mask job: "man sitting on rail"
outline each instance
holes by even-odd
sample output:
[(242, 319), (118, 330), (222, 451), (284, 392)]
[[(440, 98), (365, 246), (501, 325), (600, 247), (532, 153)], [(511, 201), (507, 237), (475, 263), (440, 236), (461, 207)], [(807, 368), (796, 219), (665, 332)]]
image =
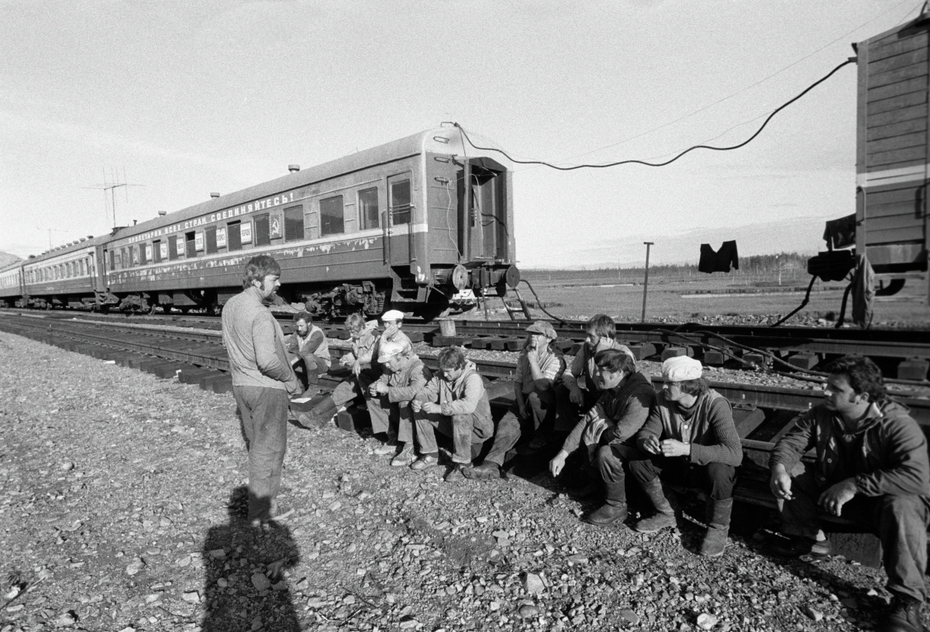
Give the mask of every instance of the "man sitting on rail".
[[(824, 402), (801, 415), (795, 427), (775, 445), (771, 461), (770, 488), (780, 503), (784, 534), (789, 536), (788, 544), (778, 547), (777, 552), (789, 556), (807, 555), (828, 556), (831, 548), (819, 527), (818, 511), (864, 524), (879, 537), (884, 554), (883, 564), (888, 578), (887, 588), (895, 598), (884, 631), (893, 632), (924, 630), (918, 613), (926, 598), (927, 530), (930, 525), (930, 472), (926, 437), (907, 409), (887, 397), (880, 369), (868, 358), (846, 356), (830, 364)], [(796, 469), (802, 455), (812, 448), (816, 450), (815, 462), (800, 474)]]
[[(709, 492), (706, 515), (708, 527), (699, 553), (710, 558), (722, 555), (726, 545), (733, 500), (732, 495), (736, 473), (742, 459), (741, 441), (736, 430), (729, 401), (708, 386), (702, 375), (701, 362), (685, 356), (666, 359), (661, 366), (665, 383), (645, 423), (636, 436), (638, 451), (629, 457), (628, 465), (633, 476), (641, 486), (656, 509), (656, 513), (635, 523), (634, 530), (644, 533), (651, 533), (676, 524), (674, 512), (663, 491), (660, 475), (686, 486), (699, 485)], [(606, 479), (610, 471), (606, 463), (601, 470)]]
[(538, 321), (526, 328), (529, 335), (527, 342), (518, 359), (514, 381), (514, 403), (498, 424), (491, 450), (480, 465), (463, 468), (464, 477), (475, 479), (499, 478), (506, 455), (516, 444), (523, 435), (533, 436), (537, 433), (551, 433), (555, 412), (555, 399), (553, 385), (564, 369), (564, 360), (561, 354), (553, 345), (557, 335), (551, 324), (545, 321)]
[[(378, 361), (385, 369), (385, 373), (370, 386), (369, 411), (371, 415), (372, 427), (375, 432), (386, 432), (391, 437), (392, 451), (395, 455), (391, 461), (391, 466), (402, 466), (409, 465), (414, 461), (413, 436), (414, 410), (410, 407), (411, 400), (426, 386), (432, 375), (412, 349), (399, 342), (389, 341), (380, 345)], [(380, 448), (375, 450), (375, 454), (383, 454)]]
[(378, 339), (375, 334), (378, 321), (365, 321), (361, 313), (353, 313), (346, 318), (345, 327), (350, 335), (352, 350), (340, 358), (340, 365), (351, 369), (352, 375), (337, 386), (332, 393), (324, 398), (307, 413), (299, 413), (297, 419), (302, 426), (325, 426), (337, 412), (358, 396), (366, 393), (369, 387), (380, 375), (380, 367), (376, 364), (372, 368), (372, 358)]
[(648, 377), (637, 371), (631, 356), (617, 349), (607, 349), (597, 353), (594, 357), (596, 368), (596, 383), (601, 395), (597, 402), (576, 425), (567, 438), (562, 448), (550, 462), (550, 471), (554, 478), (561, 473), (568, 457), (582, 446), (582, 467), (591, 483), (575, 493), (575, 497), (585, 497), (599, 490), (593, 481), (603, 481), (605, 493), (605, 504), (584, 519), (591, 524), (604, 525), (625, 519), (627, 515), (624, 463), (635, 448), (633, 439), (646, 420), (655, 399), (655, 391)]
[(331, 359), (328, 342), (322, 329), (313, 324), (311, 315), (305, 311), (300, 311), (293, 316), (296, 329), (286, 340), (286, 348), (294, 368), (303, 367), (303, 383), (305, 390), (302, 397), (311, 397), (318, 392), (317, 385), (319, 380), (319, 376), (327, 372), (331, 364)]
[(473, 447), (478, 447), (493, 434), (494, 429), (489, 401), (483, 380), (473, 363), (467, 360), (463, 350), (459, 347), (447, 347), (440, 352), (438, 358), (439, 374), (434, 376), (417, 395), (412, 403), (413, 411), (425, 413), (415, 416), (416, 434), (422, 456), (409, 466), (418, 472), (438, 464), (438, 450), (435, 433), (436, 429), (453, 440), (453, 466), (444, 478), (448, 483), (463, 479), (462, 468), (471, 464)]
[(617, 349), (627, 354), (635, 361), (632, 350), (615, 340), (616, 332), (614, 321), (608, 316), (603, 314), (596, 314), (587, 323), (585, 331), (586, 338), (580, 349), (564, 372), (555, 392), (558, 406), (558, 413), (556, 430), (568, 432), (573, 428), (581, 417), (591, 409), (601, 396), (597, 388), (595, 356), (598, 352), (608, 349)]

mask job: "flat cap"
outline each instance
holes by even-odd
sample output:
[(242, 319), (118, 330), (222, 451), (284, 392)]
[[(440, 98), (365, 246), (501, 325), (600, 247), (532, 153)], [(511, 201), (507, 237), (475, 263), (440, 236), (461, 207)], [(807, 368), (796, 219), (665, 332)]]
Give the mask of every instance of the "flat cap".
[(665, 379), (673, 382), (677, 382), (697, 379), (702, 377), (702, 362), (686, 356), (677, 356), (665, 360), (662, 365), (662, 375)]

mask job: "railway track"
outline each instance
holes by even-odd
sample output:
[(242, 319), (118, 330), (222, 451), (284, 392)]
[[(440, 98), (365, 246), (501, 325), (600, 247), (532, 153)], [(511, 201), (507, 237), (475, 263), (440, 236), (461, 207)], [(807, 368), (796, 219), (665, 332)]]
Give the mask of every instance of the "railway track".
[[(160, 324), (144, 324), (135, 319), (131, 322), (115, 322), (111, 319), (62, 318), (55, 314), (17, 313), (0, 317), (0, 330), (38, 340), (153, 373), (159, 377), (191, 383), (216, 392), (231, 390), (227, 358), (218, 327), (209, 329)], [(734, 408), (734, 418), (745, 456), (737, 498), (744, 502), (770, 507), (774, 504), (766, 485), (769, 457), (776, 442), (790, 430), (798, 413), (807, 410), (821, 400), (819, 389), (782, 387), (762, 384), (727, 382), (710, 380), (711, 386), (730, 400)], [(510, 404), (513, 390), (511, 379), (516, 365), (511, 361), (476, 359), (480, 373), (490, 380), (489, 393), (493, 406), (499, 409)], [(460, 326), (461, 333), (470, 332), (476, 339), (483, 337), (520, 340), (526, 323), (483, 323)], [(924, 397), (895, 397), (908, 407), (925, 432), (930, 437), (930, 391), (925, 390)], [(558, 331), (568, 342), (582, 335), (583, 326), (574, 324)], [(345, 376), (334, 370), (323, 385), (333, 387)], [(335, 355), (341, 355), (349, 346), (336, 341), (330, 346)], [(421, 356), (427, 365), (435, 369), (435, 359), (424, 350)], [(662, 336), (668, 334), (643, 328), (643, 336)], [(661, 376), (651, 377), (657, 387), (663, 382)], [(413, 338), (422, 338), (421, 332), (412, 331)], [(653, 337), (646, 344), (661, 344)]]
[[(677, 325), (618, 323), (617, 338), (631, 348), (638, 359), (660, 360), (671, 355), (687, 354), (700, 359), (706, 366), (771, 370), (789, 373), (819, 372), (831, 360), (842, 355), (859, 354), (870, 357), (879, 365), (887, 379), (915, 385), (928, 385), (930, 376), (930, 332), (907, 330), (852, 329), (744, 326), (709, 326), (693, 323)], [(438, 323), (405, 322), (405, 330), (414, 340), (431, 340), (435, 346), (455, 344), (476, 349), (519, 351), (528, 321), (451, 320), (455, 331), (453, 335), (442, 335)], [(86, 314), (78, 317), (104, 322), (121, 321), (136, 323), (164, 324), (166, 320), (176, 327), (220, 330), (219, 318), (164, 315), (158, 317)], [(559, 338), (558, 343), (566, 353), (574, 354), (584, 339), (585, 322), (562, 321), (556, 328)], [(348, 334), (338, 325), (323, 326), (329, 338), (346, 339)], [(53, 311), (41, 313), (53, 318), (72, 319), (76, 312)], [(292, 314), (277, 314), (288, 333)], [(21, 314), (25, 312), (0, 309), (0, 313)]]

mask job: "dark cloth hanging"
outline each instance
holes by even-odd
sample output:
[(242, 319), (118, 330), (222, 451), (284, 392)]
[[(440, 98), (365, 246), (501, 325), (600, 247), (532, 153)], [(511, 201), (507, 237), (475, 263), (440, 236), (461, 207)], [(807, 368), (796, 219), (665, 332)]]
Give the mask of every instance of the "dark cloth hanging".
[(735, 240), (723, 242), (719, 250), (715, 251), (709, 244), (701, 244), (700, 249), (699, 271), (704, 273), (723, 272), (729, 272), (731, 268), (739, 270), (737, 245)]
[(828, 250), (844, 248), (855, 245), (856, 237), (856, 215), (852, 214), (835, 220), (826, 221), (823, 238), (826, 242)]
[(872, 304), (875, 294), (875, 278), (874, 271), (865, 255), (857, 255), (856, 260), (856, 266), (853, 272), (852, 279), (852, 319), (854, 324), (864, 329), (869, 327), (873, 318)]

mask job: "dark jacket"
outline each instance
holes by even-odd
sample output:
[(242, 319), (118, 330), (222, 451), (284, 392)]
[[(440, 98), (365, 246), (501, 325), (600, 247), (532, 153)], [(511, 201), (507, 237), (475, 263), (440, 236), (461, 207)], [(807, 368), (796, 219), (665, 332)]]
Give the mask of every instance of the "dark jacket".
[[(930, 496), (930, 460), (928, 456), (926, 438), (917, 423), (909, 416), (907, 408), (889, 398), (872, 404), (863, 423), (853, 432), (856, 447), (854, 463), (843, 463), (845, 472), (856, 472), (857, 491), (865, 496), (898, 495)], [(839, 415), (822, 404), (799, 416), (795, 427), (779, 441), (773, 452), (771, 465), (782, 464), (789, 473), (803, 454), (812, 448), (816, 448), (816, 463), (814, 475), (819, 486), (827, 487), (837, 482), (838, 452), (835, 448), (836, 436), (845, 432), (845, 426)]]

